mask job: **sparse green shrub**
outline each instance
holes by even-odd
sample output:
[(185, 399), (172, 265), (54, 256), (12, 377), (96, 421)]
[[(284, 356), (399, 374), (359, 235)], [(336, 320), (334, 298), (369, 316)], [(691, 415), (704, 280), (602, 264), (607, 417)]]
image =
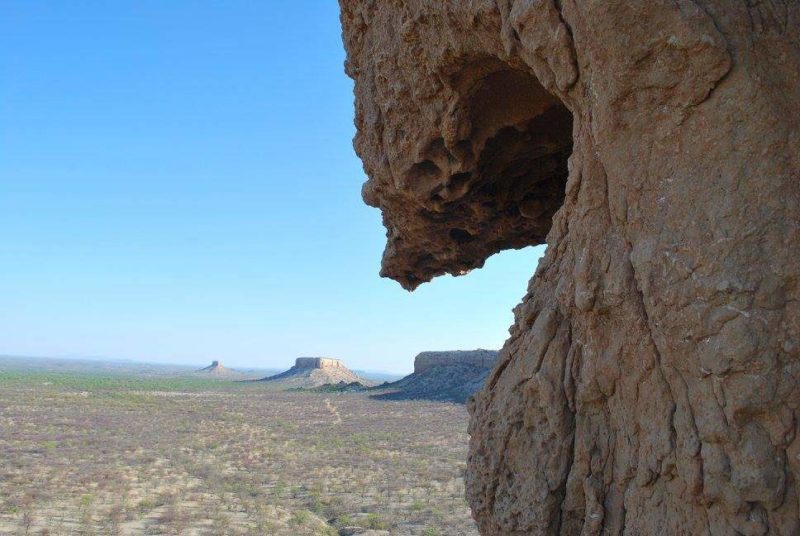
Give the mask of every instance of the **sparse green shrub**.
[(336, 519), (335, 524), (340, 527), (349, 526), (353, 525), (353, 520), (349, 515), (345, 514), (343, 514)]
[(140, 514), (144, 514), (156, 508), (156, 504), (154, 500), (147, 498), (143, 498), (145, 499), (140, 500), (137, 505), (137, 509), (139, 510)]
[(377, 530), (384, 530), (388, 528), (388, 523), (381, 518), (378, 514), (374, 513), (369, 513), (362, 519), (361, 525), (365, 528)]
[(294, 512), (292, 517), (289, 523), (294, 526), (300, 526), (306, 524), (311, 518), (311, 513), (307, 510), (298, 510)]
[(94, 499), (92, 495), (90, 494), (86, 494), (82, 495), (80, 504), (82, 509), (88, 509), (90, 508), (92, 504)]
[(421, 510), (425, 509), (426, 505), (425, 504), (422, 500), (417, 499), (412, 502), (412, 503), (409, 508), (413, 511), (421, 511)]
[(284, 481), (279, 480), (274, 486), (272, 490), (274, 497), (280, 499), (285, 493), (288, 487), (288, 485)]

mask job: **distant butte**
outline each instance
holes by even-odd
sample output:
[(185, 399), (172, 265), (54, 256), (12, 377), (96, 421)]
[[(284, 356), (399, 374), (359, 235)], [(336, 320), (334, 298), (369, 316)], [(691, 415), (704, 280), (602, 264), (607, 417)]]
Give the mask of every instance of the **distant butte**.
[(373, 398), (394, 400), (407, 399), (421, 399), (449, 401), (463, 403), (474, 393), (482, 387), (498, 356), (498, 351), (478, 349), (469, 351), (434, 351), (422, 352), (415, 357), (413, 373), (395, 382), (382, 385), (379, 392), (373, 395)]
[(211, 376), (221, 378), (229, 378), (233, 379), (242, 375), (240, 373), (232, 369), (223, 366), (221, 362), (215, 359), (210, 365), (196, 371), (197, 374), (201, 374), (205, 376)]
[(226, 370), (218, 360), (215, 360), (208, 366), (200, 369), (196, 372), (217, 372), (221, 370)]
[(280, 374), (264, 378), (260, 380), (286, 389), (293, 388), (313, 388), (328, 384), (333, 384), (358, 382), (366, 386), (375, 385), (372, 381), (362, 378), (346, 367), (341, 360), (327, 357), (299, 357), (292, 368)]

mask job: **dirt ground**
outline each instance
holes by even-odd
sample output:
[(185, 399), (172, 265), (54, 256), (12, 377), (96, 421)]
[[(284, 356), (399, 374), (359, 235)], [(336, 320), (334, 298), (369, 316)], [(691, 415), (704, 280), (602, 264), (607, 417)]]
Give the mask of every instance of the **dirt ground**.
[(463, 496), (467, 416), (463, 405), (414, 401), (377, 401), (359, 393), (275, 392), (255, 384), (176, 379), (20, 372), (0, 374), (0, 535), (288, 534), (342, 534), (469, 535), (478, 534)]

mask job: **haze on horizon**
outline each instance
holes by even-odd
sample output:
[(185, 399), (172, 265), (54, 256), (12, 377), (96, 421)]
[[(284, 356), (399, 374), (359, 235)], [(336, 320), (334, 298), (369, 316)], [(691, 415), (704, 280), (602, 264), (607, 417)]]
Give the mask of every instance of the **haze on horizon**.
[(0, 269), (0, 354), (42, 356), (97, 356), (153, 362), (204, 364), (218, 358), (231, 367), (283, 368), (300, 356), (322, 355), (342, 358), (350, 368), (408, 372), (418, 351), (501, 347), (512, 319), (512, 312), (544, 248), (504, 252), (489, 259), (484, 268), (459, 278), (441, 277), (411, 293), (377, 275), (385, 238), (378, 211), (364, 205), (359, 194), (365, 175), (351, 145), (354, 132), (352, 83), (344, 73), (337, 3), (293, 2), (273, 4), (239, 1), (182, 5), (151, 1), (104, 6), (13, 1), (6, 4), (0, 26)]

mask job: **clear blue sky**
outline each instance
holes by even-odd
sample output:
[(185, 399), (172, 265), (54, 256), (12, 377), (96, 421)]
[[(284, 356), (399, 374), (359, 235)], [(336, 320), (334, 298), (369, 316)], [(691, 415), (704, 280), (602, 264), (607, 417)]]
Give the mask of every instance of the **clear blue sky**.
[(216, 357), (233, 366), (283, 367), (302, 354), (341, 357), (352, 367), (407, 372), (419, 350), (500, 347), (512, 320), (511, 308), (521, 299), (542, 248), (505, 252), (490, 259), (485, 268), (460, 278), (442, 277), (410, 294), (377, 273), (385, 236), (378, 211), (362, 204), (359, 187), (366, 178), (350, 143), (354, 134), (352, 84), (345, 74), (336, 1), (73, 2), (4, 1), (0, 27), (0, 354), (55, 356), (93, 355), (199, 365)]

